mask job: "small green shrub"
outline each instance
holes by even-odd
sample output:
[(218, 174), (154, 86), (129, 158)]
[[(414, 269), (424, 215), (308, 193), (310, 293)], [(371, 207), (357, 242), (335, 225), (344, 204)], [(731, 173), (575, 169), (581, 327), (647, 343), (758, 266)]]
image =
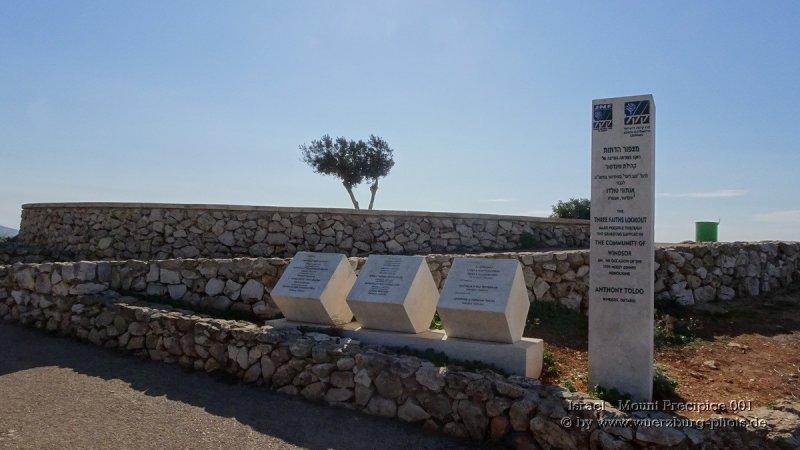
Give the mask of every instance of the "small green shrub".
[(613, 405), (617, 405), (626, 402), (631, 401), (631, 397), (630, 394), (622, 393), (615, 388), (607, 389), (599, 385), (596, 385), (588, 392), (590, 396), (598, 399), (603, 400)]
[(543, 372), (550, 375), (558, 373), (557, 372), (555, 356), (552, 352), (548, 351), (544, 351), (543, 356)]
[(521, 249), (535, 249), (540, 247), (541, 245), (534, 235), (528, 232), (522, 232), (519, 238), (519, 244)]
[(440, 317), (437, 310), (432, 320), (430, 325), (430, 329), (441, 330), (444, 328)]
[(669, 399), (675, 397), (675, 390), (678, 385), (677, 381), (667, 375), (660, 365), (654, 365), (653, 380), (653, 399), (658, 400)]
[(576, 392), (577, 390), (577, 388), (575, 387), (573, 382), (572, 379), (568, 379), (563, 382), (563, 386), (570, 392)]
[(697, 331), (699, 327), (698, 322), (691, 318), (685, 319), (675, 319), (667, 315), (662, 319), (657, 321), (654, 328), (654, 343), (657, 348), (661, 348), (667, 346), (678, 346), (688, 344), (698, 339)]

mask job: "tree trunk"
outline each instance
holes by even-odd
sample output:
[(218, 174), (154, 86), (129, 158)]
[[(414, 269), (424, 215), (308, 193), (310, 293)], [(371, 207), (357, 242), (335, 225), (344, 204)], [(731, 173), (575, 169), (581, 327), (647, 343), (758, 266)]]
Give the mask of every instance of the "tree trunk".
[(374, 178), (374, 183), (370, 186), (371, 196), (370, 201), (368, 209), (371, 210), (373, 209), (374, 200), (378, 189), (378, 178)]
[(348, 193), (353, 204), (355, 209), (358, 210), (360, 209), (359, 205), (353, 193), (352, 188), (352, 187), (347, 185), (343, 183)]

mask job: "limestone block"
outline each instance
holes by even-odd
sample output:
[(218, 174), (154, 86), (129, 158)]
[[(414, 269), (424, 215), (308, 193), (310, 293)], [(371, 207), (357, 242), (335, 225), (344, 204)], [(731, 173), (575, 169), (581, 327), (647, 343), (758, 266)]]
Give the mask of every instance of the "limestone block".
[(17, 270), (14, 274), (14, 278), (17, 284), (21, 289), (30, 290), (35, 290), (35, 274), (31, 268), (27, 268), (25, 269)]
[(418, 256), (373, 255), (368, 258), (347, 298), (347, 302), (362, 326), (366, 328), (411, 333), (417, 333), (427, 330), (434, 315), (438, 298), (438, 290), (424, 257)]
[(446, 332), (449, 337), (509, 343), (518, 342), (522, 337), (530, 303), (520, 262), (516, 259), (455, 258), (449, 272), (438, 303), (437, 308)]
[(159, 278), (162, 283), (171, 285), (175, 285), (180, 284), (180, 274), (178, 271), (161, 268), (160, 271), (160, 276)]
[(187, 286), (183, 284), (176, 284), (174, 285), (168, 285), (167, 288), (170, 297), (174, 300), (178, 300), (182, 298), (186, 294), (187, 290)]
[(93, 281), (96, 277), (96, 263), (84, 261), (82, 261), (77, 264), (77, 278), (82, 281)]
[(264, 285), (256, 280), (250, 279), (244, 285), (241, 290), (241, 295), (242, 299), (247, 300), (253, 300), (258, 301), (263, 297), (264, 291)]
[(273, 289), (271, 295), (276, 304), (287, 319), (294, 321), (324, 324), (346, 324), (352, 320), (353, 315), (346, 301), (347, 295), (355, 282), (357, 277), (345, 255), (329, 253), (298, 252), (294, 257)]

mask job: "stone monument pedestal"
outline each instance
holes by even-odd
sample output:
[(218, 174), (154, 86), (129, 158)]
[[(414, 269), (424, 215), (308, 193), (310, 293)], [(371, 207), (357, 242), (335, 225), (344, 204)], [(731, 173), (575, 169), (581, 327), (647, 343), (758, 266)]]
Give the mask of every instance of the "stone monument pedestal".
[[(367, 344), (380, 345), (387, 347), (408, 347), (415, 350), (423, 351), (429, 349), (443, 353), (453, 360), (466, 361), (479, 361), (494, 365), (511, 375), (518, 375), (538, 379), (542, 370), (544, 345), (542, 339), (524, 338), (514, 343), (503, 343), (455, 338), (449, 338), (443, 330), (430, 330), (414, 334), (377, 330), (363, 329), (357, 321), (339, 327), (341, 335)], [(289, 321), (285, 319), (266, 321), (267, 325), (277, 328), (304, 326), (320, 328), (334, 328), (318, 324)]]

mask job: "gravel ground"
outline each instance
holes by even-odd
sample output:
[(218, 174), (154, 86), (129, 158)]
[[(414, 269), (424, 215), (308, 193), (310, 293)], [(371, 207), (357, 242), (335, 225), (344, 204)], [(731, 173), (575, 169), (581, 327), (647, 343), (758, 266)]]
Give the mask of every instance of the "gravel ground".
[(230, 448), (289, 449), (303, 448), (316, 449), (450, 449), (479, 447), (438, 435), (426, 434), (419, 427), (281, 396), (263, 388), (217, 380), (203, 373), (188, 372), (177, 366), (153, 362), (8, 323), (0, 322), (0, 448), (17, 449), (29, 448), (66, 449), (100, 448), (133, 449), (143, 448), (168, 449)]

